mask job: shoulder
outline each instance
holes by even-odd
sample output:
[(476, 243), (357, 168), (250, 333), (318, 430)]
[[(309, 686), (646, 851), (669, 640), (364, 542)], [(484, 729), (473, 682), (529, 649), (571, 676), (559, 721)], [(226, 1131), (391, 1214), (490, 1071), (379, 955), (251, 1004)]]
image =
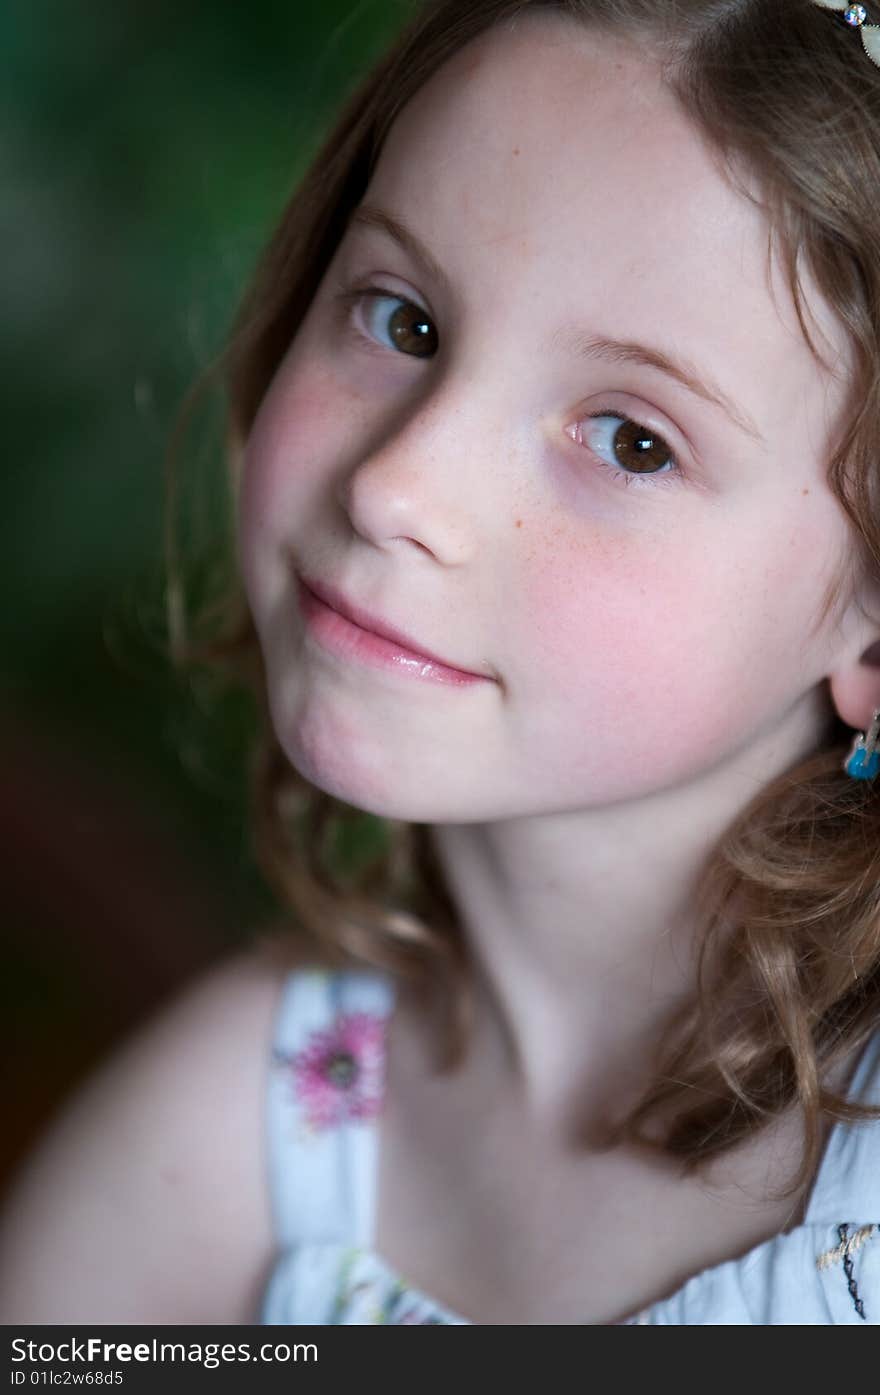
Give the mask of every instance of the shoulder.
[(232, 954), (188, 986), (141, 1028), (71, 1097), (24, 1168), (10, 1198), (0, 1233), (0, 1284), (15, 1294), (3, 1299), (2, 1321), (250, 1322), (272, 1257), (273, 1237), (265, 1177), (264, 1100), (274, 1018), (285, 981), (298, 960), (278, 937), (265, 936), (252, 948)]

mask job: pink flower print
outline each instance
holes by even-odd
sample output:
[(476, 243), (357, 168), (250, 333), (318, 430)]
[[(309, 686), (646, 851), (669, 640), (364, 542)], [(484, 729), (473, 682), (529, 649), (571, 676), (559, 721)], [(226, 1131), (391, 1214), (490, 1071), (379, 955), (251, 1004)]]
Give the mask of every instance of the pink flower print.
[(349, 1120), (362, 1120), (374, 1117), (381, 1111), (384, 1088), (384, 1033), (386, 1019), (362, 1011), (338, 1017), (330, 1028), (312, 1031), (304, 1049), (289, 1058), (296, 1093), (304, 1105), (307, 1124), (314, 1130), (321, 1131)]

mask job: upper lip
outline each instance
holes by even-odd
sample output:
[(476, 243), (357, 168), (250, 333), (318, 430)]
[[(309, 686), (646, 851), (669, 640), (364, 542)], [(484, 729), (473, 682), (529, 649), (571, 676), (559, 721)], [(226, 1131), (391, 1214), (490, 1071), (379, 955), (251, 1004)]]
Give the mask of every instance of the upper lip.
[[(302, 584), (323, 602), (360, 627), (398, 644), (415, 655), (429, 661), (467, 673), (473, 672), (431, 652), (403, 631), (348, 600), (334, 585), (300, 575)], [(488, 677), (486, 673), (473, 676)]]

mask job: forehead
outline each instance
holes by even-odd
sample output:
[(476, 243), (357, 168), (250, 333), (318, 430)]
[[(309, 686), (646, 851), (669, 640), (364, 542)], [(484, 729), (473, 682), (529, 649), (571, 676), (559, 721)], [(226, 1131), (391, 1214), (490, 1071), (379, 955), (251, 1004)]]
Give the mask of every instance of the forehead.
[(757, 199), (749, 200), (726, 179), (711, 148), (661, 79), (659, 66), (649, 55), (618, 38), (589, 30), (567, 17), (544, 13), (490, 30), (458, 52), (421, 88), (392, 127), (370, 184), (369, 200), (407, 218), (459, 285), (510, 297), (511, 288), (548, 318), (623, 338), (663, 339), (692, 358), (704, 355), (728, 390), (761, 423), (772, 412), (802, 412), (822, 388), (822, 431), (841, 404), (850, 349), (845, 332), (805, 273), (803, 284), (811, 330), (832, 372), (817, 364), (806, 344), (777, 258), (768, 256), (769, 226)]

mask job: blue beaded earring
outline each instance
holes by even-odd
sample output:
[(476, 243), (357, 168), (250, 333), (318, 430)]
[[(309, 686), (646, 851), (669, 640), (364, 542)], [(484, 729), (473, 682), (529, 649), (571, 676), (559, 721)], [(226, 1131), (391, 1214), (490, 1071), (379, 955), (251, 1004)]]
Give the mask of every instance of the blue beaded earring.
[(880, 709), (876, 709), (873, 715), (872, 721), (867, 733), (857, 735), (843, 767), (846, 773), (855, 779), (873, 779), (880, 770), (880, 720)]

